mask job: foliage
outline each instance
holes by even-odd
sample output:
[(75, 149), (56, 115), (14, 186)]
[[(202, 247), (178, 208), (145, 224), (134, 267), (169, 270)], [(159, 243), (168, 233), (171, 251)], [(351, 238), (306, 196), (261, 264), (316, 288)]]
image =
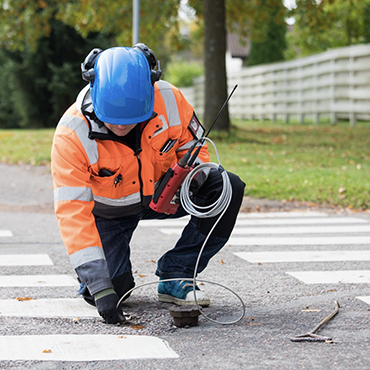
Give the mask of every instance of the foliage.
[(324, 51), (330, 48), (341, 47), (370, 41), (370, 0), (324, 0), (320, 2), (312, 0), (296, 0), (297, 7), (291, 11), (291, 15), (295, 18), (295, 22), (292, 33), (289, 37), (289, 49), (286, 54), (292, 57), (301, 56)]
[[(370, 176), (370, 139), (368, 133), (369, 122), (360, 123), (355, 127), (350, 127), (347, 121), (334, 126), (327, 123), (317, 125), (307, 124), (288, 124), (265, 122), (237, 121), (229, 133), (212, 131), (210, 137), (216, 144), (223, 167), (239, 175), (246, 184), (245, 194), (252, 197), (292, 201), (305, 201), (313, 203), (361, 209), (370, 209), (370, 185), (368, 180)], [(46, 130), (0, 130), (0, 162), (11, 163), (48, 164), (50, 160), (50, 148), (54, 129)], [(210, 148), (212, 162), (217, 160), (215, 154)]]
[(0, 91), (0, 120), (0, 127), (54, 127), (63, 113), (76, 98), (79, 91), (86, 83), (81, 80), (80, 64), (90, 50), (96, 46), (102, 47), (108, 44), (109, 40), (101, 35), (91, 35), (85, 40), (72, 28), (55, 19), (51, 21), (51, 30), (49, 36), (39, 39), (36, 52), (25, 46), (22, 51), (8, 51), (0, 48), (0, 62), (6, 72), (0, 75), (0, 82), (3, 87)]
[[(0, 80), (2, 88), (0, 94), (0, 127), (41, 127), (54, 126), (67, 107), (74, 101), (78, 92), (85, 84), (80, 75), (80, 64), (93, 47), (107, 48), (118, 44), (131, 45), (132, 22), (131, 17), (132, 1), (73, 0), (0, 0), (0, 62), (3, 68)], [(180, 0), (156, 2), (149, 0), (141, 0), (141, 35), (147, 44), (153, 48), (163, 67), (169, 59), (170, 44), (181, 49), (182, 41), (177, 28), (177, 10)]]
[(262, 2), (259, 8), (259, 11), (261, 15), (260, 21), (259, 34), (255, 35), (255, 38), (252, 38), (250, 53), (246, 61), (248, 66), (256, 65), (264, 63), (269, 63), (284, 60), (284, 51), (286, 47), (286, 41), (285, 37), (287, 26), (284, 19), (286, 9), (281, 0), (267, 0)]
[[(34, 51), (38, 48), (38, 40), (42, 37), (50, 37), (53, 19), (57, 19), (70, 26), (85, 38), (92, 33), (98, 33), (106, 35), (113, 35), (115, 44), (131, 46), (132, 42), (132, 0), (119, 1), (115, 0), (73, 0), (0, 0), (0, 47), (11, 50), (23, 50), (27, 47)], [(140, 31), (141, 39), (153, 49), (159, 59), (164, 60), (170, 46), (181, 49), (183, 41), (178, 30), (178, 24), (177, 17), (180, 0), (172, 0), (156, 2), (152, 0), (140, 0)]]
[(200, 63), (196, 62), (188, 62), (183, 60), (181, 61), (174, 60), (167, 66), (166, 73), (165, 77), (167, 81), (178, 87), (183, 87), (192, 86), (194, 77), (195, 78), (203, 75), (204, 71), (203, 67)]

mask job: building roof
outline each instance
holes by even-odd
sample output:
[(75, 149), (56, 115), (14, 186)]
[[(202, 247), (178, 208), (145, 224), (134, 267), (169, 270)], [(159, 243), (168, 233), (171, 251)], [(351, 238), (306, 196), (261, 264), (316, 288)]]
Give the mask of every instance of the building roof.
[(228, 33), (227, 36), (227, 49), (230, 53), (233, 59), (234, 58), (239, 58), (246, 59), (249, 54), (250, 49), (249, 40), (245, 39), (245, 45), (241, 44), (240, 40), (239, 35), (232, 33)]

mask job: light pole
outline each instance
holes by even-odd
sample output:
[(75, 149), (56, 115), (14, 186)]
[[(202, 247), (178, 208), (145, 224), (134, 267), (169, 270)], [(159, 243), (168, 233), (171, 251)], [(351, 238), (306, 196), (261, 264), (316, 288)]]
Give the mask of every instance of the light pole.
[(133, 24), (132, 41), (133, 45), (137, 44), (139, 41), (139, 34), (140, 14), (140, 0), (133, 0)]

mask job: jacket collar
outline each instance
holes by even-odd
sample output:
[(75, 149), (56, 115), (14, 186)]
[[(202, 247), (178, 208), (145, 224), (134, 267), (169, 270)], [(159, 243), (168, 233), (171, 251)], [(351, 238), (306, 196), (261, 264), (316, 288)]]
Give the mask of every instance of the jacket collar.
[[(89, 133), (88, 137), (92, 140), (96, 139), (103, 140), (110, 140), (120, 142), (126, 144), (125, 137), (121, 137), (116, 135), (105, 126), (104, 123), (97, 118), (93, 108), (92, 103), (90, 92), (90, 86), (86, 85), (80, 92), (77, 97), (76, 101), (76, 105), (78, 110), (85, 118), (89, 126)], [(150, 118), (145, 122), (140, 125), (138, 125), (137, 134), (136, 146), (135, 151), (140, 149), (140, 140), (142, 131), (149, 122), (151, 120), (157, 116), (157, 113), (153, 112)]]

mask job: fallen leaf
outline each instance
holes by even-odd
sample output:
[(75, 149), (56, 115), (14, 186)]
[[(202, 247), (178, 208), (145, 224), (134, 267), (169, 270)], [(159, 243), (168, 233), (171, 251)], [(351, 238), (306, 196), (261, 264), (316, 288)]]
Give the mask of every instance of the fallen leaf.
[(250, 326), (258, 326), (262, 325), (262, 323), (252, 322), (249, 322), (245, 323), (245, 325)]
[(52, 350), (48, 349), (46, 349), (42, 351), (44, 352), (42, 353), (52, 353)]
[(121, 336), (118, 336), (118, 338), (125, 339), (127, 337), (123, 335), (119, 335)]
[(343, 187), (340, 187), (338, 191), (341, 195), (343, 193), (347, 190)]
[(221, 258), (220, 262), (221, 264), (225, 264), (225, 263)]
[(142, 278), (147, 276), (146, 275), (138, 274), (138, 277)]
[(30, 297), (17, 297), (16, 300), (21, 301), (28, 301), (34, 299)]
[(136, 325), (131, 325), (130, 327), (135, 330), (140, 330), (146, 327), (144, 325), (140, 325), (138, 324)]

